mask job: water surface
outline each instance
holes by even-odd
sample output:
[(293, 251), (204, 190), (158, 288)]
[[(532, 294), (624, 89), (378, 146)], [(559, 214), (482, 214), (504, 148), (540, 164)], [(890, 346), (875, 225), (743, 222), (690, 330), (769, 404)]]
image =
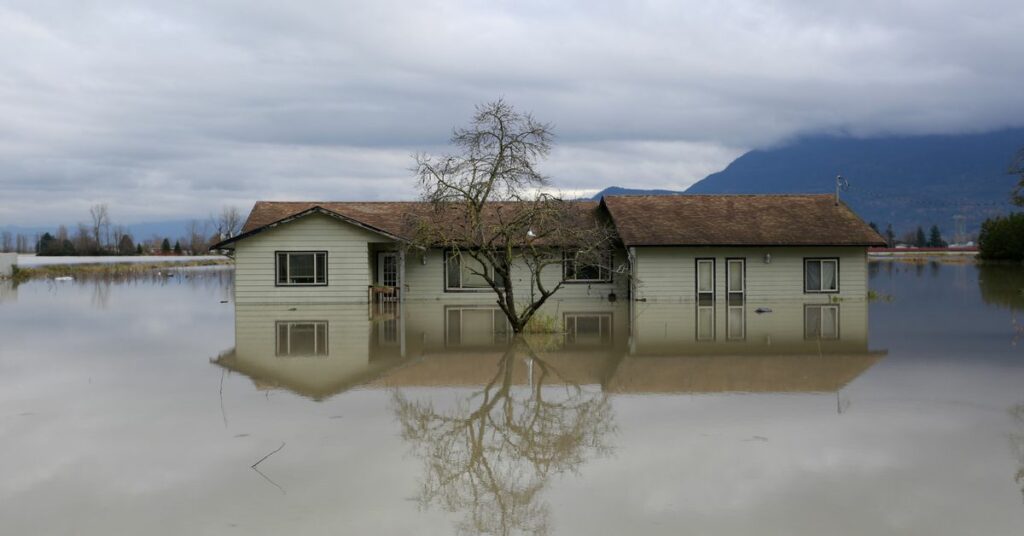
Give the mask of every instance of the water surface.
[(834, 304), (782, 302), (763, 315), (736, 303), (701, 306), (560, 302), (546, 312), (567, 333), (512, 341), (499, 315), (488, 307), (433, 303), (398, 306), (233, 306), (230, 270), (189, 271), (124, 281), (37, 282), (0, 288), (0, 518), (4, 534), (453, 534), (1019, 534), (1024, 524), (1024, 327), (1024, 273), (1018, 269), (957, 265), (871, 264), (871, 286), (883, 300)]

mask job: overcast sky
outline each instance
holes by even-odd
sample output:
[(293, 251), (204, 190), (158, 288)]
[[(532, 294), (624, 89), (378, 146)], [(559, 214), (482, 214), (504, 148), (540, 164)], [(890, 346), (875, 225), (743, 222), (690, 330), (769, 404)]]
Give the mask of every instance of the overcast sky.
[(203, 216), (227, 203), (247, 209), (255, 199), (412, 199), (416, 194), (410, 170), (413, 151), (441, 152), (454, 126), (465, 124), (475, 104), (500, 97), (556, 126), (557, 149), (543, 167), (560, 189), (593, 191), (610, 185), (682, 189), (726, 164), (747, 149), (777, 144), (798, 135), (826, 132), (857, 135), (980, 131), (1024, 124), (1024, 6), (1021, 0), (821, 1), (512, 2), (231, 0), (227, 1), (7, 0), (0, 6), (0, 224), (34, 225), (85, 220), (91, 203), (109, 202), (115, 222), (126, 223)]

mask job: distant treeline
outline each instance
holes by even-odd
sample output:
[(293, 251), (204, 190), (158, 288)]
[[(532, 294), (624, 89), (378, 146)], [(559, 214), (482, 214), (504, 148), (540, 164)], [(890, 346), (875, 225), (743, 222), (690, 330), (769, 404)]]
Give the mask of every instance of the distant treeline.
[(120, 255), (194, 255), (205, 254), (211, 245), (238, 233), (242, 224), (241, 214), (236, 207), (225, 206), (218, 215), (211, 215), (207, 221), (193, 220), (188, 223), (182, 236), (174, 238), (156, 235), (143, 239), (135, 238), (124, 225), (113, 225), (107, 204), (96, 204), (90, 210), (90, 223), (79, 223), (73, 232), (62, 224), (52, 233), (46, 232), (31, 239), (23, 234), (15, 235), (8, 231), (0, 232), (0, 252), (36, 253), (41, 256), (97, 256)]
[(926, 234), (923, 227), (919, 225), (915, 230), (907, 231), (898, 238), (893, 229), (892, 224), (888, 224), (884, 232), (880, 230), (876, 223), (870, 221), (869, 226), (883, 237), (886, 241), (888, 247), (892, 248), (898, 245), (913, 247), (934, 247), (938, 248), (947, 247), (949, 244), (944, 238), (938, 225), (932, 225), (927, 235)]
[[(987, 260), (1024, 261), (1024, 212), (1018, 212), (990, 218), (983, 222), (979, 235), (979, 257)], [(1011, 195), (1011, 202), (1018, 207), (1024, 207), (1024, 148), (1018, 154), (1011, 171), (1021, 177)]]

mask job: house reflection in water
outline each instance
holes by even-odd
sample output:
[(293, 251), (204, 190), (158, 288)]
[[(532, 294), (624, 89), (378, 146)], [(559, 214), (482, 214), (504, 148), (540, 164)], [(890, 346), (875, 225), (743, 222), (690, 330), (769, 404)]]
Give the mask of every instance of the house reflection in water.
[[(835, 392), (867, 370), (885, 354), (868, 348), (867, 302), (820, 303), (786, 302), (775, 305), (770, 312), (757, 312), (740, 303), (653, 304), (562, 301), (544, 310), (559, 334), (536, 338), (535, 354), (560, 373), (545, 380), (599, 386), (607, 393), (815, 392)], [(476, 304), (404, 303), (387, 302), (367, 305), (236, 305), (236, 347), (212, 361), (226, 369), (249, 376), (259, 389), (285, 389), (318, 401), (357, 386), (380, 387), (483, 385), (493, 379), (496, 364), (513, 335), (497, 307)], [(524, 385), (536, 381), (527, 358), (511, 368), (512, 383)]]

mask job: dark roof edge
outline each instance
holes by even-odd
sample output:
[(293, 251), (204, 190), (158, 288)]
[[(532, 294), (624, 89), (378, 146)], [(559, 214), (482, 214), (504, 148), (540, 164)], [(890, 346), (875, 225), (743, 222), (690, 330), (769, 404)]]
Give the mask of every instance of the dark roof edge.
[(227, 246), (241, 240), (303, 217), (316, 213), (322, 214), (356, 226), (392, 239), (396, 241), (408, 243), (408, 239), (393, 234), (350, 217), (317, 205), (310, 208), (240, 234), (222, 241), (210, 246), (209, 250), (228, 249), (234, 249)]

